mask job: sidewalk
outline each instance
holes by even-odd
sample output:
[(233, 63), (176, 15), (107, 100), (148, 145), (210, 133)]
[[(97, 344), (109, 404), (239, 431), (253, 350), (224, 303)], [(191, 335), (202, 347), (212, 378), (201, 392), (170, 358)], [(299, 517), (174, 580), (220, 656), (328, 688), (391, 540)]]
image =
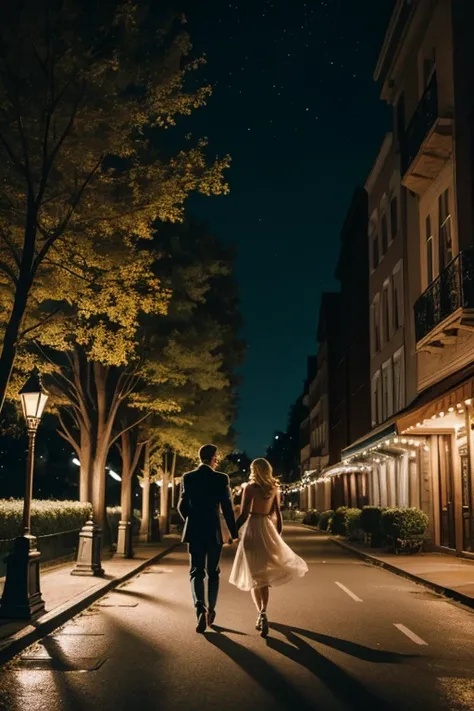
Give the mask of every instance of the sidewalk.
[[(8, 621), (0, 619), (0, 665), (37, 640), (60, 626), (111, 590), (130, 578), (180, 545), (180, 536), (176, 534), (169, 534), (160, 543), (143, 544), (136, 546), (133, 559), (118, 559), (112, 558), (101, 561), (105, 571), (105, 577), (71, 576), (74, 563), (66, 563), (55, 568), (43, 570), (41, 574), (41, 593), (46, 606), (46, 613), (33, 622), (23, 621)], [(3, 591), (4, 579), (0, 579), (0, 595)]]
[(388, 554), (379, 549), (371, 549), (359, 544), (328, 536), (329, 539), (338, 545), (351, 551), (370, 563), (381, 566), (390, 571), (427, 587), (438, 593), (462, 603), (474, 609), (474, 561), (465, 560), (461, 558), (442, 553), (419, 553), (411, 555), (402, 555)]

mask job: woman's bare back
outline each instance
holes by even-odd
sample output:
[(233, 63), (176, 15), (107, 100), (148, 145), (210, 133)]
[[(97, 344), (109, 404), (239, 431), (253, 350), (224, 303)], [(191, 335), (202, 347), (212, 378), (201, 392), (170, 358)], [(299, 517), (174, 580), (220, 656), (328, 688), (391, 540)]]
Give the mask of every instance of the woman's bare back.
[(247, 488), (250, 490), (249, 493), (252, 499), (250, 513), (265, 515), (270, 515), (274, 509), (275, 499), (278, 490), (277, 487), (273, 487), (269, 497), (264, 497), (261, 488), (255, 484), (249, 484)]

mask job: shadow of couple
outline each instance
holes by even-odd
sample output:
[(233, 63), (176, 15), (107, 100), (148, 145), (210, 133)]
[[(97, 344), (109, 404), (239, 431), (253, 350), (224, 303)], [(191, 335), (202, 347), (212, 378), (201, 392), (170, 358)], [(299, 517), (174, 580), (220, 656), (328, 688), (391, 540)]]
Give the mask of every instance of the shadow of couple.
[[(319, 643), (363, 661), (378, 664), (400, 664), (418, 656), (406, 655), (393, 652), (375, 649), (347, 640), (323, 634), (310, 630), (272, 622), (271, 628), (286, 639), (270, 636), (266, 640), (267, 647), (305, 668), (324, 684), (340, 704), (346, 705), (348, 709), (359, 709), (376, 708), (380, 711), (394, 711), (397, 707), (375, 694), (351, 674), (319, 652), (307, 640)], [(236, 630), (215, 626), (214, 630), (217, 634), (209, 633), (205, 634), (207, 641), (227, 655), (257, 682), (277, 702), (279, 707), (304, 711), (329, 708), (327, 704), (322, 698), (318, 699), (316, 689), (314, 702), (307, 698), (296, 685), (286, 678), (271, 664), (255, 652), (230, 638), (227, 634), (247, 635)]]

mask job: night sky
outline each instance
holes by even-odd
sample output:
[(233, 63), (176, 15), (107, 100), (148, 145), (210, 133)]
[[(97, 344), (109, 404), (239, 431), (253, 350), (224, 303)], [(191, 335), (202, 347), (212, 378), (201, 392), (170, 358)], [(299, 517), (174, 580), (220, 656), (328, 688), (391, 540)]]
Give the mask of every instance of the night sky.
[(249, 345), (241, 387), (237, 445), (253, 456), (263, 455), (276, 429), (285, 430), (289, 407), (302, 391), (308, 354), (315, 352), (319, 302), (322, 291), (338, 289), (333, 275), (339, 248), (340, 230), (355, 185), (363, 184), (385, 132), (390, 126), (390, 113), (379, 98), (379, 90), (371, 76), (395, 0), (203, 0), (186, 7), (188, 27), (196, 52), (205, 52), (209, 61), (202, 76), (216, 87), (207, 107), (193, 116), (193, 132), (208, 136), (214, 153), (230, 153), (233, 161), (228, 176), (232, 193), (227, 197), (192, 199), (190, 206), (195, 215), (206, 220), (223, 241), (237, 245), (239, 255), (237, 269), (245, 327), (242, 335)]

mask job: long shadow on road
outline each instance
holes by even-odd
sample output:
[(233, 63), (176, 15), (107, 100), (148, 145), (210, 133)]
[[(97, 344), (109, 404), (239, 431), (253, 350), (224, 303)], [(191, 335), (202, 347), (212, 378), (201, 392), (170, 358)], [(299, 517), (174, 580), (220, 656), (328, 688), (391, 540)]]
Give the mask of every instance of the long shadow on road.
[[(301, 628), (294, 628), (281, 624), (273, 623), (272, 628), (284, 635), (287, 641), (271, 637), (267, 637), (267, 646), (273, 650), (307, 669), (324, 684), (338, 701), (354, 711), (366, 711), (371, 708), (376, 708), (380, 711), (396, 711), (396, 706), (373, 693), (353, 676), (319, 652), (298, 635), (301, 635), (368, 662), (375, 663), (401, 663), (417, 656), (400, 654), (382, 650), (378, 650), (346, 640), (332, 637)], [(317, 699), (313, 702), (309, 701), (296, 686), (282, 676), (279, 671), (257, 654), (223, 634), (205, 634), (207, 641), (217, 647), (235, 662), (269, 694), (273, 697), (280, 707), (302, 711), (315, 711), (318, 707)]]
[(303, 636), (337, 650), (371, 663), (402, 663), (411, 659), (420, 658), (420, 655), (408, 655), (399, 653), (376, 649), (347, 640), (319, 633), (312, 630), (305, 629), (272, 622), (271, 627), (286, 636), (291, 635), (293, 639), (295, 634)]
[(385, 663), (402, 663), (411, 656), (377, 650), (342, 639), (320, 634), (312, 631), (276, 623), (272, 623), (272, 628), (280, 632), (287, 638), (288, 642), (272, 637), (267, 637), (267, 643), (268, 647), (307, 669), (325, 685), (337, 699), (346, 704), (348, 709), (364, 711), (371, 708), (376, 708), (380, 711), (394, 711), (397, 707), (373, 693), (352, 675), (320, 653), (298, 635), (301, 635), (368, 662)]
[(288, 681), (270, 664), (252, 651), (232, 640), (223, 634), (204, 633), (207, 641), (222, 651), (237, 664), (265, 690), (272, 696), (279, 707), (291, 709), (298, 708), (298, 711), (315, 711), (315, 706), (301, 693), (297, 687)]

